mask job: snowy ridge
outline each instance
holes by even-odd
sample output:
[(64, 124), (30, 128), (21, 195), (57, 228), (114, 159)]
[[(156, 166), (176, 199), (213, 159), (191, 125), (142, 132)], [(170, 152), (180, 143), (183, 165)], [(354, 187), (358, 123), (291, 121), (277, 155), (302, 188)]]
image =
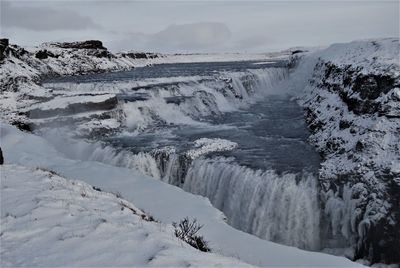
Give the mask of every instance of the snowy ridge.
[(361, 73), (368, 74), (389, 74), (395, 76), (400, 75), (399, 70), (399, 59), (400, 49), (398, 39), (392, 38), (385, 39), (375, 40), (377, 39), (353, 41), (349, 43), (335, 44), (317, 54), (318, 56), (323, 62), (330, 62), (338, 66), (342, 66), (351, 65), (360, 69)]
[(129, 202), (112, 194), (100, 191), (85, 183), (78, 181), (67, 180), (52, 172), (15, 165), (6, 165), (0, 167), (2, 189), (1, 193), (1, 266), (27, 266), (34, 267), (47, 266), (51, 267), (60, 266), (113, 266), (201, 266), (214, 267), (227, 266), (244, 267), (248, 265), (236, 259), (224, 257), (211, 253), (202, 253), (176, 238), (171, 225), (156, 222), (142, 211)]

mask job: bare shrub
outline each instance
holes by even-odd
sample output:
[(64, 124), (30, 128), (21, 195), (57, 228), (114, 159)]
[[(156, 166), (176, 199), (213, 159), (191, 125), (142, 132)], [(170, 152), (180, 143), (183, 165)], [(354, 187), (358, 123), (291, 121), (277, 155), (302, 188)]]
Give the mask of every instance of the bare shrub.
[(208, 242), (204, 240), (203, 236), (197, 235), (197, 232), (204, 226), (199, 224), (198, 224), (196, 219), (191, 220), (187, 217), (186, 217), (179, 222), (179, 224), (174, 222), (173, 225), (175, 229), (175, 236), (197, 249), (204, 252), (208, 252), (211, 250), (208, 246)]

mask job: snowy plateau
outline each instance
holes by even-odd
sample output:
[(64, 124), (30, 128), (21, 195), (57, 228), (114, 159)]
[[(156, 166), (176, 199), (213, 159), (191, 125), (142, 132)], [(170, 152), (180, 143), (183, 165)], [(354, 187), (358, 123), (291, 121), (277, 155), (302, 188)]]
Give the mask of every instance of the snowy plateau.
[[(327, 48), (286, 50), (279, 53), (253, 54), (213, 54), (175, 55), (135, 52), (111, 53), (97, 40), (63, 43), (46, 43), (36, 47), (23, 48), (0, 38), (0, 146), (5, 162), (0, 167), (1, 214), (0, 253), (1, 267), (112, 266), (284, 267), (399, 267), (400, 259), (400, 86), (399, 39), (386, 38), (331, 45)], [(175, 236), (176, 224), (186, 217), (196, 220), (203, 227), (198, 231), (210, 248), (209, 252), (201, 251)]]

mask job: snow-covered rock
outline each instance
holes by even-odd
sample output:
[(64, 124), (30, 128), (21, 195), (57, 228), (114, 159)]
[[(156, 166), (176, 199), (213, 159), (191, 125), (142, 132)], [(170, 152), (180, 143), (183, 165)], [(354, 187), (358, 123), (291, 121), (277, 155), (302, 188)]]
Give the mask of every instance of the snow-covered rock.
[(199, 139), (194, 141), (194, 144), (196, 148), (190, 150), (186, 153), (189, 158), (194, 159), (202, 155), (207, 154), (213, 152), (227, 151), (235, 149), (238, 145), (237, 143), (228, 140), (217, 138), (209, 139), (211, 138), (201, 138)]
[(42, 102), (52, 97), (51, 89), (46, 88), (41, 85), (41, 78), (49, 76), (72, 75), (115, 71), (131, 69), (135, 67), (149, 65), (159, 54), (150, 53), (148, 58), (134, 58), (122, 55), (115, 55), (104, 48), (101, 41), (95, 40), (88, 40), (88, 41), (65, 43), (45, 43), (37, 47), (25, 48), (3, 42), (1, 46), (0, 71), (0, 89), (1, 95), (0, 111), (1, 109), (0, 117), (11, 122), (27, 122), (27, 117), (23, 114), (18, 113), (28, 107), (38, 102)]
[(300, 99), (306, 110), (306, 119), (313, 134), (310, 138), (324, 158), (320, 171), (321, 198), (325, 221), (323, 233), (327, 247), (351, 247), (354, 253), (349, 255), (355, 259), (366, 258), (372, 263), (380, 262), (395, 263), (400, 262), (400, 188), (399, 180), (400, 150), (400, 103), (397, 93), (400, 86), (399, 40), (392, 38), (386, 39), (358, 41), (345, 44), (335, 44), (328, 48), (305, 57), (293, 74), (291, 79), (299, 85), (298, 81), (303, 80), (304, 91), (300, 92)]

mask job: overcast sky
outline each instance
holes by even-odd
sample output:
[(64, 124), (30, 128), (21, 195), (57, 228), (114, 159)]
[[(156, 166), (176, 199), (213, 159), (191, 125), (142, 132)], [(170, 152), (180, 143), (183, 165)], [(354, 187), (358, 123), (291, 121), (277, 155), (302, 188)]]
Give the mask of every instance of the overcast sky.
[(50, 41), (66, 41), (92, 39), (101, 39), (110, 50), (138, 50), (164, 52), (261, 52), (278, 50), (296, 46), (308, 46), (325, 45), (337, 42), (343, 42), (359, 39), (381, 37), (399, 37), (399, 1), (256, 1), (252, 2), (228, 1), (75, 1), (1, 1), (1, 36), (10, 38), (10, 42), (26, 46), (31, 46)]

